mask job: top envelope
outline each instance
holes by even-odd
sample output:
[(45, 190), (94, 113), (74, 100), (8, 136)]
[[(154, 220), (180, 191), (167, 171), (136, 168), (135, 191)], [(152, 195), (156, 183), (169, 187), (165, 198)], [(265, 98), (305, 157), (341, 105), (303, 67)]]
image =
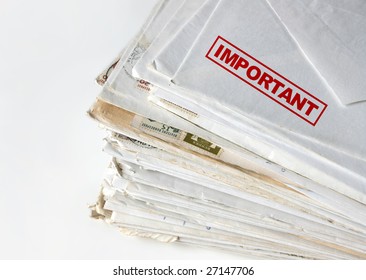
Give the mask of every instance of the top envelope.
[[(366, 106), (365, 87), (366, 67), (361, 62), (366, 60), (366, 48), (359, 47), (365, 43), (365, 25), (356, 26), (352, 21), (345, 27), (340, 27), (335, 18), (346, 24), (350, 14), (356, 11), (355, 7), (345, 8), (334, 17), (327, 15), (328, 28), (323, 28), (325, 21), (313, 20), (320, 17), (315, 12), (321, 12), (314, 3), (311, 9), (305, 9), (309, 1), (292, 1), (296, 4), (285, 5), (287, 1), (256, 1), (244, 0), (236, 1), (222, 0), (203, 30), (172, 80), (172, 90), (199, 102), (203, 101), (211, 106), (213, 111), (222, 112), (233, 112), (233, 116), (243, 116), (248, 117), (265, 126), (277, 127), (280, 134), (289, 141), (321, 156), (325, 165), (336, 165), (355, 178), (355, 188), (361, 193), (366, 194), (365, 180), (366, 168)], [(361, 8), (357, 22), (362, 23), (365, 18)], [(346, 40), (343, 36), (347, 36), (348, 45), (340, 44)], [(334, 37), (339, 39), (335, 45)], [(314, 45), (317, 40), (320, 44)], [(301, 3), (303, 10), (299, 9)]]

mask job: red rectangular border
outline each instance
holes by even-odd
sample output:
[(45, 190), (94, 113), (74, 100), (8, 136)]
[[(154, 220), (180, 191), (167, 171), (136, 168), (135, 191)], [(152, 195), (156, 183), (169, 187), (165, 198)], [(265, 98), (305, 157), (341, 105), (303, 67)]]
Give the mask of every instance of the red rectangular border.
[[(227, 40), (222, 37), (223, 36), (218, 36), (210, 48), (205, 57), (219, 66), (238, 78), (253, 88), (257, 90), (271, 99), (294, 114), (313, 126), (315, 126), (321, 117), (328, 106), (327, 104), (308, 92), (286, 78), (269, 67), (255, 58), (250, 55)], [(259, 64), (266, 68), (289, 83), (302, 91), (307, 94), (320, 103), (324, 105), (324, 109), (320, 113), (317, 119), (313, 123), (307, 119), (278, 101), (270, 95), (253, 85), (242, 77), (238, 75), (223, 65), (214, 60), (209, 56), (212, 50), (218, 41), (221, 40), (228, 44), (245, 55), (249, 57), (255, 61)]]

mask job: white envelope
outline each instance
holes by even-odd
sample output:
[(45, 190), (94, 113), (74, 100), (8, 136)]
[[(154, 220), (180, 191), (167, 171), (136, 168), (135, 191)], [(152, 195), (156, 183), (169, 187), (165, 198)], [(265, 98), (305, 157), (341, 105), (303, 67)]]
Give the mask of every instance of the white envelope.
[[(162, 199), (161, 202), (167, 203), (167, 202), (182, 206), (185, 205), (190, 209), (209, 214), (216, 215), (228, 220), (226, 225), (229, 226), (229, 220), (255, 225), (274, 230), (303, 236), (323, 238), (329, 242), (334, 242), (330, 237), (332, 233), (321, 226), (319, 225), (310, 225), (298, 217), (291, 222), (283, 220), (276, 214), (276, 210), (270, 209), (266, 212), (266, 207), (253, 204), (247, 201), (234, 196), (230, 196), (215, 190), (206, 188), (200, 185), (190, 182), (155, 171), (144, 170), (130, 163), (124, 164), (123, 162), (122, 167), (123, 172), (122, 176), (128, 180), (136, 183), (138, 187), (138, 191), (144, 191), (148, 193), (154, 193), (163, 195), (164, 193), (171, 194), (170, 199)], [(341, 230), (340, 232), (334, 231), (333, 236), (337, 237), (338, 241), (345, 229), (337, 225), (337, 228)], [(145, 185), (151, 186), (153, 189), (145, 189)], [(231, 230), (239, 229), (239, 223)], [(273, 219), (263, 217), (273, 217), (274, 214), (277, 217)], [(356, 242), (357, 238), (363, 238), (360, 236), (352, 241)], [(323, 235), (327, 232), (330, 236)], [(347, 231), (354, 234), (356, 232)], [(352, 239), (351, 234), (348, 239)]]
[[(254, 213), (259, 212), (267, 219), (281, 220), (290, 225), (300, 225), (301, 221), (307, 230), (318, 232), (319, 227), (318, 222), (324, 226), (339, 227), (346, 231), (358, 235), (365, 230), (358, 226), (357, 223), (346, 220), (340, 216), (314, 208), (311, 201), (307, 203), (302, 207), (294, 200), (289, 203), (284, 202), (278, 203), (281, 199), (273, 197), (262, 197), (247, 191), (246, 188), (242, 188), (232, 187), (231, 184), (236, 185), (234, 178), (230, 181), (222, 182), (222, 172), (218, 166), (216, 169), (215, 181), (209, 178), (211, 172), (209, 166), (205, 167), (201, 164), (199, 169), (194, 162), (186, 161), (178, 156), (173, 155), (144, 145), (141, 146), (128, 140), (117, 140), (122, 146), (114, 146), (114, 144), (108, 144), (105, 149), (109, 153), (120, 158), (125, 161), (137, 163), (147, 169), (151, 169), (186, 180), (194, 184), (197, 182), (207, 188), (225, 193), (234, 197), (232, 203), (238, 199), (244, 200), (243, 203), (239, 208), (243, 207)], [(265, 215), (265, 208), (256, 211), (256, 204), (272, 208)], [(292, 214), (296, 216), (295, 220), (291, 218)], [(327, 232), (323, 226), (322, 228), (323, 233)], [(202, 175), (201, 169), (205, 170)], [(335, 236), (342, 236), (340, 233)], [(189, 166), (194, 166), (194, 168), (189, 168)], [(256, 188), (261, 188), (258, 184)]]
[[(156, 233), (165, 235), (170, 240), (174, 241), (174, 236), (179, 236), (179, 241), (183, 238), (196, 239), (198, 244), (202, 240), (204, 245), (208, 241), (219, 248), (229, 246), (239, 247), (236, 251), (240, 253), (249, 254), (253, 256), (264, 256), (268, 257), (281, 255), (276, 252), (282, 250), (280, 249), (273, 252), (269, 248), (265, 251), (266, 242), (257, 243), (259, 248), (264, 247), (263, 250), (258, 251), (254, 244), (252, 245), (253, 238), (249, 238), (225, 231), (209, 227), (195, 223), (190, 217), (165, 210), (156, 209), (153, 205), (144, 203), (143, 201), (135, 200), (133, 198), (126, 196), (115, 188), (112, 183), (106, 180), (103, 184), (101, 203), (98, 207), (100, 212), (111, 212), (106, 217), (107, 222), (120, 227), (125, 227), (148, 231), (152, 231)], [(293, 254), (283, 253), (289, 257)], [(302, 252), (297, 252), (300, 257)]]
[[(253, 239), (245, 239), (228, 235), (223, 232), (212, 229), (208, 230), (206, 227), (200, 226), (201, 230), (198, 229), (199, 225), (184, 223), (184, 219), (180, 222), (175, 218), (171, 219), (170, 215), (176, 216), (173, 212), (158, 211), (149, 205), (142, 203), (138, 203), (138, 207), (131, 198), (124, 202), (124, 196), (116, 192), (117, 189), (112, 185), (113, 174), (110, 174), (102, 184), (102, 192), (95, 206), (91, 207), (95, 218), (102, 219), (108, 223), (118, 227), (121, 232), (126, 234), (152, 238), (164, 242), (180, 242), (190, 244), (197, 246), (208, 246), (211, 248), (216, 248), (223, 249), (234, 252), (251, 259), (255, 258), (276, 259), (282, 258), (291, 259), (301, 259), (309, 255), (307, 254), (303, 255), (301, 251), (296, 254), (284, 254), (276, 246), (268, 247), (268, 242), (260, 241), (258, 249), (252, 242)], [(327, 255), (320, 253), (311, 258), (326, 258)], [(157, 215), (152, 216), (150, 212), (161, 213), (160, 220)], [(126, 208), (122, 207), (128, 203), (129, 207)], [(257, 250), (265, 246), (264, 250)], [(330, 256), (328, 258), (335, 258)]]
[[(346, 61), (349, 52), (362, 56), (364, 34), (359, 32), (360, 43), (352, 32), (346, 32), (349, 27), (340, 26), (337, 17), (344, 18), (343, 25), (354, 16), (362, 25), (366, 14), (365, 5), (357, 1), (344, 8), (342, 0), (311, 1), (261, 0), (254, 3), (244, 0), (236, 2), (225, 0), (166, 0), (158, 3), (139, 34), (126, 49), (119, 62), (103, 73), (100, 83), (105, 85), (100, 98), (121, 108), (99, 101), (91, 108), (90, 115), (110, 129), (105, 151), (116, 157), (103, 183), (103, 191), (95, 214), (129, 234), (152, 237), (165, 242), (177, 241), (221, 248), (260, 258), (364, 258), (366, 182), (363, 148), (360, 154), (355, 143), (346, 146), (347, 135), (338, 140), (336, 132), (328, 136), (317, 129), (324, 128), (332, 115), (339, 111), (346, 112), (362, 103), (362, 91), (356, 92), (351, 98), (343, 90), (345, 85), (339, 80), (356, 81), (358, 77), (349, 75), (348, 69), (364, 70), (355, 60)], [(270, 98), (299, 119), (293, 119), (259, 97), (266, 97), (265, 89), (274, 83), (278, 96)], [(253, 36), (247, 29), (258, 19), (257, 31), (269, 26), (278, 34), (254, 34), (251, 41), (241, 35)], [(333, 33), (323, 37), (318, 46), (313, 46), (308, 38), (325, 26)], [(337, 51), (329, 50), (328, 56), (320, 57), (323, 49), (333, 38), (344, 43)], [(336, 52), (348, 66), (330, 73), (333, 63), (328, 60)], [(259, 45), (266, 39), (274, 43), (276, 38), (281, 40), (279, 44)], [(255, 89), (261, 92), (252, 100), (241, 95), (254, 95)], [(359, 121), (351, 128), (366, 128)], [(167, 108), (169, 112), (148, 102), (148, 100)], [(233, 45), (245, 43), (249, 50)], [(300, 30), (303, 25), (312, 26), (307, 31)], [(160, 88), (148, 83), (155, 79)], [(304, 4), (307, 11), (298, 16)], [(237, 13), (247, 14), (250, 9), (247, 20)], [(250, 88), (245, 90), (240, 89), (240, 83)], [(263, 104), (270, 112), (261, 112)], [(256, 86), (252, 84), (257, 80), (263, 80)], [(307, 128), (304, 123), (313, 126), (313, 130)], [(213, 38), (208, 50), (206, 43)], [(241, 71), (245, 72), (247, 80), (243, 78)], [(347, 43), (343, 36), (351, 38)], [(233, 94), (227, 99), (227, 91)], [(345, 113), (346, 118), (354, 115)]]
[[(190, 100), (205, 102), (222, 115), (232, 111), (235, 117), (244, 116), (243, 120), (252, 117), (260, 124), (268, 127), (277, 126), (281, 137), (305, 148), (312, 157), (307, 165), (292, 167), (291, 162), (286, 162), (277, 157), (275, 161), (295, 171), (305, 175), (359, 201), (365, 202), (366, 184), (365, 142), (366, 135), (364, 103), (358, 103), (346, 107), (339, 102), (327, 85), (307, 59), (273, 12), (270, 6), (263, 1), (252, 3), (245, 1), (222, 1), (191, 52), (174, 79), (174, 83), (169, 86), (174, 93), (190, 96)], [(224, 69), (225, 65), (219, 65), (223, 54), (214, 55), (222, 44), (226, 47), (232, 47), (232, 54), (236, 51), (245, 56), (241, 49), (256, 59), (251, 62), (260, 64), (260, 72), (271, 71), (265, 64), (275, 71), (271, 74), (282, 73), (277, 78), (283, 77), (302, 94), (290, 96), (289, 92), (281, 91), (281, 97), (264, 94), (243, 81), (238, 73), (234, 72), (237, 76)], [(341, 182), (333, 185), (325, 182), (322, 177), (308, 171), (308, 167), (313, 164)], [(231, 95), (222, 95), (229, 90)], [(227, 17), (228, 9), (233, 12)], [(253, 76), (256, 70), (252, 66)], [(234, 48), (232, 44), (236, 45), (240, 48)], [(188, 93), (182, 89), (189, 89)], [(208, 52), (212, 46), (212, 52)], [(238, 66), (238, 72), (242, 68)]]
[[(128, 195), (127, 197), (114, 192), (111, 194), (117, 199), (113, 204), (116, 206), (105, 206), (107, 209), (116, 211), (125, 215), (132, 215), (170, 223), (198, 229), (203, 227), (193, 225), (196, 224), (212, 228), (209, 230), (212, 234), (216, 229), (220, 229), (227, 233), (241, 235), (247, 238), (259, 238), (264, 237), (262, 244), (257, 244), (254, 239), (250, 242), (251, 246), (262, 247), (269, 241), (275, 241), (284, 245), (288, 245), (309, 250), (309, 252), (316, 252), (320, 250), (319, 254), (331, 255), (341, 257), (350, 257), (327, 247), (322, 247), (318, 242), (312, 243), (305, 240), (312, 240), (312, 235), (317, 236), (316, 233), (312, 233), (304, 240), (296, 238), (299, 236), (306, 236), (309, 232), (310, 228), (306, 228), (304, 232), (295, 233), (294, 236), (280, 233), (275, 229), (271, 231), (263, 229), (258, 231), (257, 226), (251, 226), (244, 221), (239, 223), (229, 218), (223, 219), (219, 216), (213, 215), (215, 211), (211, 211), (206, 207), (201, 207), (194, 201), (186, 198), (177, 196), (172, 193), (162, 191), (154, 187), (138, 183), (132, 183), (128, 180), (121, 178), (117, 174), (111, 181), (111, 186)], [(341, 243), (341, 233), (335, 235), (336, 239), (327, 239), (326, 235), (320, 236), (320, 240), (324, 239), (331, 243), (336, 240), (337, 245)], [(133, 200), (139, 200), (147, 203), (150, 208), (149, 214), (145, 214), (138, 209), (145, 205)], [(348, 241), (352, 244), (358, 242), (350, 238)], [(120, 172), (124, 173), (124, 166)], [(318, 231), (325, 233), (325, 229)], [(315, 247), (319, 249), (314, 251)], [(122, 203), (118, 202), (119, 199)], [(271, 246), (277, 246), (273, 244)]]
[[(100, 122), (114, 130), (133, 138), (178, 155), (184, 159), (183, 166), (191, 166), (190, 168), (196, 172), (200, 171), (203, 166), (213, 165), (209, 167), (210, 171), (206, 170), (200, 172), (223, 182), (229, 182), (235, 186), (242, 189), (247, 189), (251, 193), (256, 190), (272, 194), (276, 197), (280, 196), (282, 199), (289, 200), (291, 204), (299, 205), (305, 211), (317, 211), (318, 206), (351, 218), (361, 224), (363, 223), (364, 217), (363, 208), (353, 201), (326, 188), (318, 188), (313, 185), (306, 184), (307, 187), (311, 187), (314, 191), (309, 191), (301, 185), (291, 186), (296, 192), (290, 191), (281, 183), (274, 181), (268, 184), (268, 177), (259, 176), (247, 171), (234, 168), (232, 166), (220, 163), (215, 160), (215, 155), (201, 149), (189, 142), (185, 142), (182, 138), (186, 138), (187, 133), (176, 129), (169, 126), (140, 117), (108, 104), (98, 103), (91, 110), (90, 114)], [(236, 159), (235, 154), (228, 149), (218, 149), (223, 153), (219, 153), (220, 159), (225, 160)], [(164, 157), (164, 151), (160, 151), (148, 150), (149, 153), (153, 152), (155, 156), (159, 158)], [(131, 141), (125, 141), (121, 138), (116, 140), (135, 146)], [(298, 193), (304, 194), (299, 201)], [(200, 156), (199, 154), (205, 155), (205, 153), (211, 157)], [(176, 163), (178, 159), (171, 159), (171, 161)], [(213, 181), (208, 184), (215, 185)], [(268, 164), (269, 169), (273, 164)], [(307, 202), (310, 197), (312, 200)], [(169, 132), (167, 136), (165, 132)]]
[[(202, 136), (209, 140), (223, 145), (225, 151), (220, 157), (221, 160), (247, 168), (258, 172), (263, 173), (283, 181), (288, 182), (290, 187), (306, 194), (307, 196), (312, 197), (321, 202), (331, 206), (335, 209), (340, 209), (344, 208), (344, 213), (361, 213), (358, 211), (349, 211), (350, 204), (325, 189), (320, 189), (311, 182), (305, 180), (296, 174), (284, 169), (280, 166), (273, 164), (257, 156), (244, 153), (231, 145), (227, 141), (223, 141), (195, 126), (190, 125), (175, 115), (161, 112), (154, 106), (148, 104), (146, 100), (147, 94), (136, 86), (140, 83), (134, 79), (128, 74), (129, 68), (124, 66), (126, 64), (120, 64), (123, 66), (122, 70), (118, 75), (117, 83), (120, 84), (120, 87), (113, 88), (113, 92), (107, 91), (103, 91), (102, 96), (105, 99), (124, 108), (147, 117), (159, 120), (165, 122), (176, 127), (182, 128), (194, 133)], [(160, 29), (156, 25), (151, 31), (148, 26), (146, 29), (152, 32), (146, 34), (143, 31), (143, 36), (145, 45), (149, 45), (147, 38), (151, 38), (156, 31)], [(132, 47), (132, 54), (137, 54), (136, 48), (139, 49), (140, 43), (136, 40), (137, 47)], [(126, 56), (126, 61), (129, 61), (129, 65), (133, 66), (134, 60)], [(303, 188), (305, 186), (312, 190), (309, 192)], [(161, 26), (165, 20), (159, 20)], [(299, 189), (295, 184), (299, 184), (301, 188)], [(117, 91), (117, 89), (126, 91), (125, 92)], [(225, 148), (234, 149), (231, 151)], [(240, 155), (235, 158), (235, 154)], [(171, 6), (165, 6), (166, 9)], [(112, 85), (108, 88), (112, 89)], [(155, 21), (153, 24), (157, 24)]]
[(135, 184), (123, 179), (116, 175), (111, 182), (111, 188), (104, 189), (104, 194), (107, 199), (103, 209), (114, 211), (125, 216), (132, 216), (181, 227), (183, 232), (187, 229), (199, 230), (211, 235), (214, 234), (220, 234), (224, 239), (218, 237), (224, 242), (225, 236), (240, 240), (249, 248), (265, 250), (270, 249), (276, 250), (285, 253), (292, 253), (300, 255), (304, 254), (310, 256), (321, 258), (328, 258), (333, 257), (342, 258), (352, 258), (352, 256), (319, 244), (310, 242), (301, 238), (284, 233), (269, 230), (261, 229), (255, 226), (250, 226), (214, 216), (209, 211), (203, 212), (195, 208), (195, 203), (185, 202), (185, 200), (176, 200), (174, 196), (150, 187), (139, 184)]
[[(147, 53), (141, 59), (136, 66), (136, 68), (142, 67), (142, 69), (154, 70), (148, 65), (153, 65), (155, 70), (169, 78), (173, 77), (181, 63), (189, 52), (195, 40), (199, 35), (202, 30), (202, 26), (209, 20), (209, 16), (214, 12), (220, 0), (207, 0), (201, 7), (188, 21), (176, 34), (185, 33), (185, 41), (180, 40), (179, 36), (175, 36), (167, 43), (165, 39), (161, 40), (161, 34), (154, 42)], [(176, 47), (173, 52), (170, 47), (173, 43)], [(164, 43), (166, 44), (164, 48)]]

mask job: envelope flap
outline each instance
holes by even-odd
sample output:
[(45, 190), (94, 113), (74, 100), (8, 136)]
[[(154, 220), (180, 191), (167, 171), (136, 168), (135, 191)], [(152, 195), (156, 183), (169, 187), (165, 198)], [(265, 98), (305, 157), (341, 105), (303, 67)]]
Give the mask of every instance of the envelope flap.
[[(340, 9), (319, 1), (312, 1), (306, 5), (307, 1), (279, 0), (266, 0), (306, 57), (343, 105), (347, 105), (358, 102), (366, 101), (366, 19), (363, 15), (351, 13), (345, 9)], [(359, 0), (361, 8), (365, 6)], [(347, 6), (347, 1), (344, 1), (345, 7)]]

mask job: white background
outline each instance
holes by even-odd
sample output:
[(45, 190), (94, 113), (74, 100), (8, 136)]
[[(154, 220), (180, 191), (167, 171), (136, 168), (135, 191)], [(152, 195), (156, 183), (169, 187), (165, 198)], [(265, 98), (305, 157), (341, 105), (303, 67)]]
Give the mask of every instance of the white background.
[(0, 259), (194, 259), (207, 258), (212, 259), (237, 257), (220, 252), (200, 249), (174, 244), (165, 244), (149, 240), (123, 236), (112, 227), (89, 218), (88, 205), (95, 201), (109, 156), (102, 153), (101, 148), (104, 133), (85, 113), (99, 92), (99, 88), (94, 81), (95, 76), (113, 59), (140, 27), (157, 0), (103, 0), (98, 1), (76, 0), (51, 1), (35, 0), (0, 0), (0, 134), (0, 216)]

